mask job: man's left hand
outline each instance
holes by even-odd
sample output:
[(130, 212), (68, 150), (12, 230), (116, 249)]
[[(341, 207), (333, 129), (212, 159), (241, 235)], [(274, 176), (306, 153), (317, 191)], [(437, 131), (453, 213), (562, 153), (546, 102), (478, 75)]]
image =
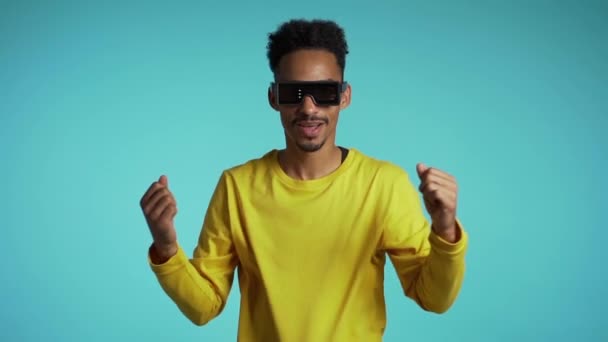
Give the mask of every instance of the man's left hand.
[(428, 167), (420, 162), (416, 167), (417, 172), (421, 182), (419, 189), (422, 194), (426, 208), (432, 220), (432, 227), (433, 231), (445, 240), (452, 243), (458, 241), (460, 237), (456, 225), (456, 213), (458, 186), (455, 178), (449, 174), (436, 168)]

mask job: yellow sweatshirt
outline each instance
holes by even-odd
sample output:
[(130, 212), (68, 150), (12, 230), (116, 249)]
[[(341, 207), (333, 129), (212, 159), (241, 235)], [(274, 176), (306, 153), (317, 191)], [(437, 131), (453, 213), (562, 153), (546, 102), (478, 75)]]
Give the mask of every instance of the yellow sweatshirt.
[(176, 255), (163, 264), (157, 265), (148, 261), (163, 289), (188, 319), (198, 325), (203, 325), (218, 315), (224, 307), (232, 285), (234, 271), (238, 268), (238, 279), (241, 293), (238, 341), (381, 341), (386, 323), (383, 285), (385, 256), (389, 257), (399, 277), (405, 294), (414, 300), (425, 310), (441, 313), (448, 309), (457, 297), (464, 275), (467, 235), (458, 220), (461, 238), (457, 243), (449, 243), (433, 233), (423, 213), (419, 194), (404, 170), (393, 164), (368, 157), (356, 149), (351, 149), (342, 165), (331, 174), (319, 179), (304, 181), (292, 179), (279, 167), (276, 150), (269, 151), (262, 157), (224, 171), (212, 196), (193, 258), (189, 260), (181, 246)]

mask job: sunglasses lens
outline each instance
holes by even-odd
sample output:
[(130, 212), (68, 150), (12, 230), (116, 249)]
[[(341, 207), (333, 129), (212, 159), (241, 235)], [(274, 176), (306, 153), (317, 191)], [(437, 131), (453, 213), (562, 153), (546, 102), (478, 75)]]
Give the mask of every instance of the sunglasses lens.
[(314, 97), (316, 103), (320, 105), (330, 105), (339, 103), (339, 94), (340, 96), (339, 88), (339, 84), (335, 83), (336, 84), (319, 84), (313, 87), (309, 90), (311, 95)]
[(279, 104), (299, 104), (303, 96), (302, 89), (301, 91), (300, 85), (296, 84), (284, 83), (278, 83), (278, 100)]
[(302, 101), (303, 97), (308, 95), (313, 97), (316, 104), (321, 105), (337, 105), (340, 101), (340, 92), (341, 84), (338, 82), (294, 82), (290, 83), (279, 83), (277, 88), (278, 92), (278, 100), (279, 104), (298, 104)]

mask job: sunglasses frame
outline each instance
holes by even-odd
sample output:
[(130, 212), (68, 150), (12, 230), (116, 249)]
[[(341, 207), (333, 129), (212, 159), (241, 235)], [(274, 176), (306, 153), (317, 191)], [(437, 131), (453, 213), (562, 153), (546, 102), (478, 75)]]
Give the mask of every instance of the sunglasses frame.
[(279, 85), (301, 85), (324, 84), (335, 85), (338, 90), (338, 95), (335, 102), (330, 103), (326, 104), (319, 104), (316, 98), (311, 94), (305, 94), (312, 98), (315, 103), (320, 106), (332, 106), (339, 105), (342, 97), (342, 93), (346, 90), (348, 86), (348, 82), (344, 81), (340, 82), (341, 81), (287, 81), (283, 82), (271, 82), (270, 86), (273, 93), (275, 97), (275, 100), (278, 105), (297, 105), (301, 103), (304, 98), (303, 96), (298, 103), (281, 103), (279, 100)]

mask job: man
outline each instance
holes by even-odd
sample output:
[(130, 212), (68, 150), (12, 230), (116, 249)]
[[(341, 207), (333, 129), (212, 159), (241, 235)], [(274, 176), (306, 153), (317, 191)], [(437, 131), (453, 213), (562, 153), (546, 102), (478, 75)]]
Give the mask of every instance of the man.
[(259, 158), (228, 169), (222, 173), (209, 205), (193, 258), (189, 259), (179, 244), (173, 222), (178, 207), (164, 175), (150, 186), (140, 202), (154, 240), (149, 249), (149, 263), (163, 289), (185, 315), (195, 324), (204, 325), (223, 311), (237, 267), (241, 296), (238, 341), (381, 341), (386, 324), (383, 279), (385, 256), (389, 256), (406, 294), (425, 310), (444, 313), (455, 301), (463, 279), (467, 235), (456, 218), (457, 184), (452, 176), (438, 169), (417, 164), (420, 189), (433, 224), (425, 219), (418, 194), (405, 171), (391, 163), (374, 159), (353, 148), (348, 149), (335, 143), (339, 111), (349, 106), (352, 88), (344, 80), (345, 59), (348, 49), (342, 29), (332, 21), (291, 20), (269, 36), (268, 55), (274, 80), (268, 91), (269, 105), (280, 114), (286, 140), (286, 149), (269, 151)]

